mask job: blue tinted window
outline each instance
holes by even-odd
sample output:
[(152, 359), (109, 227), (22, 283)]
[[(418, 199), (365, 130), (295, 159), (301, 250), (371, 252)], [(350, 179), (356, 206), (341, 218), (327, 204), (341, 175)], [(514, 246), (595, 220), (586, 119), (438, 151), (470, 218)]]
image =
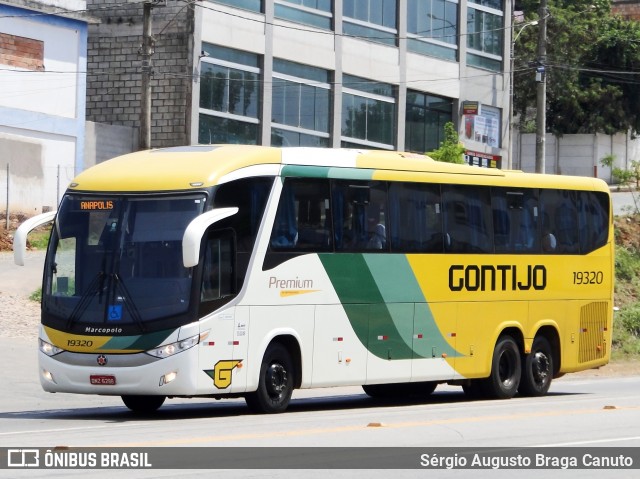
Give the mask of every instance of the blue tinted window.
[(329, 72), (318, 68), (282, 60), (274, 59), (274, 75), (272, 83), (272, 121), (274, 125), (272, 131), (272, 145), (285, 146), (328, 146), (329, 141), (331, 88), (328, 81), (330, 76)]
[(219, 3), (229, 5), (235, 7), (253, 11), (260, 12), (261, 10), (262, 0), (210, 0), (216, 2), (214, 3)]
[(216, 144), (220, 143), (243, 144), (258, 144), (259, 125), (256, 123), (250, 123), (232, 119), (201, 114), (199, 116), (199, 133), (198, 142), (201, 144)]

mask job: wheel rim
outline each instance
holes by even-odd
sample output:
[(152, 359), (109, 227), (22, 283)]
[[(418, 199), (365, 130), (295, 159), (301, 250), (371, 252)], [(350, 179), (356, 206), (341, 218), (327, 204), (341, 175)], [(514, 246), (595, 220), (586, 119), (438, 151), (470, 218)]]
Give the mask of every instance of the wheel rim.
[(549, 377), (550, 369), (549, 359), (546, 354), (540, 351), (535, 353), (532, 361), (531, 370), (533, 380), (536, 384), (541, 386), (545, 384)]
[(508, 350), (506, 350), (501, 353), (499, 361), (498, 368), (499, 379), (503, 386), (507, 388), (513, 386), (515, 374), (515, 363), (516, 365), (515, 356), (515, 352)]
[(286, 394), (288, 386), (288, 375), (284, 366), (278, 363), (272, 363), (266, 371), (266, 379), (265, 383), (268, 395), (273, 399), (278, 399), (282, 397)]

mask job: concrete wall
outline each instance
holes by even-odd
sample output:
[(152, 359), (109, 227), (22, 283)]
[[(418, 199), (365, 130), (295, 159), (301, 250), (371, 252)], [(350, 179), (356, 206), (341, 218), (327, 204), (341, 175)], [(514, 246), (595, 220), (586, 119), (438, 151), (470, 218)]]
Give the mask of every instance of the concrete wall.
[[(612, 183), (611, 168), (602, 165), (601, 160), (606, 156), (612, 153), (615, 157), (613, 167), (625, 169), (631, 168), (631, 161), (640, 161), (640, 139), (633, 139), (627, 134), (621, 133), (616, 135), (594, 134), (568, 135), (559, 138), (549, 134), (546, 138), (545, 173), (550, 174), (572, 175), (593, 177), (597, 177)], [(535, 152), (536, 134), (519, 134), (515, 133), (514, 138), (514, 168), (529, 172), (535, 172)]]
[[(128, 4), (119, 0), (87, 0), (87, 7), (91, 15), (100, 19), (100, 23), (89, 27), (89, 48), (87, 84), (87, 121), (138, 128), (140, 123), (141, 102), (140, 97), (142, 58), (139, 52), (143, 32), (142, 17), (142, 1)], [(151, 79), (152, 105), (151, 118), (151, 147), (182, 145), (190, 143), (191, 103), (193, 76), (193, 8), (186, 8), (186, 3), (176, 0), (168, 0), (166, 6), (154, 6), (151, 16), (155, 41), (155, 52), (152, 58), (153, 74)]]
[(138, 138), (138, 129), (125, 126), (102, 124), (91, 122), (86, 122), (85, 161), (85, 167), (88, 168), (96, 164), (124, 154), (126, 154), (137, 150)]
[[(26, 58), (33, 53), (37, 61), (11, 61), (9, 53), (0, 59), (0, 83), (2, 90), (0, 97), (0, 200), (0, 207), (3, 211), (8, 208), (11, 212), (38, 213), (47, 208), (55, 208), (64, 189), (77, 171), (83, 168), (85, 88), (85, 76), (78, 73), (86, 71), (87, 21), (53, 13), (40, 3), (17, 0), (10, 5), (0, 3), (0, 32), (7, 38), (18, 39), (21, 45), (39, 45), (34, 53), (23, 47), (17, 55)], [(71, 6), (78, 7), (77, 2), (71, 2)]]

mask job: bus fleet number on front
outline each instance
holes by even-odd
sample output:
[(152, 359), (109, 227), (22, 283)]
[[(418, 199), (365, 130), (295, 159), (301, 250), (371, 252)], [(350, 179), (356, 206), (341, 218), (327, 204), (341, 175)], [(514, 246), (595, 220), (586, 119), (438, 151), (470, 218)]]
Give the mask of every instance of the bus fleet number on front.
[(581, 285), (602, 284), (604, 275), (602, 271), (581, 271), (575, 272), (574, 270), (573, 275), (573, 283), (577, 285)]

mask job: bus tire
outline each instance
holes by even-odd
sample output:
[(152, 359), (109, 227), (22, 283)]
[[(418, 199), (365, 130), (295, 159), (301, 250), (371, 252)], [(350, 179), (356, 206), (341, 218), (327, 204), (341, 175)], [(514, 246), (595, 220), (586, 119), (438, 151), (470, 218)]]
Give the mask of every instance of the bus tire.
[(141, 395), (123, 395), (121, 398), (127, 408), (136, 413), (143, 414), (153, 413), (162, 406), (166, 398), (165, 396)]
[(245, 400), (250, 409), (255, 412), (262, 413), (281, 413), (285, 411), (289, 404), (293, 390), (295, 373), (292, 359), (290, 354), (284, 346), (278, 343), (274, 343), (269, 346), (266, 351), (261, 366), (258, 387), (255, 392), (249, 393), (245, 396)]
[(470, 399), (481, 399), (485, 397), (485, 393), (484, 389), (483, 380), (477, 379), (471, 379), (462, 384), (462, 388), (465, 395), (467, 397)]
[(534, 340), (530, 354), (524, 356), (522, 363), (523, 370), (519, 389), (519, 393), (525, 396), (537, 397), (545, 395), (548, 391), (552, 381), (554, 364), (553, 359), (552, 350), (548, 340), (543, 336), (537, 336)]
[(493, 353), (491, 373), (489, 377), (483, 381), (485, 395), (489, 398), (502, 399), (508, 399), (513, 397), (517, 392), (520, 382), (522, 369), (520, 352), (517, 344), (511, 336), (506, 335), (499, 338)]

